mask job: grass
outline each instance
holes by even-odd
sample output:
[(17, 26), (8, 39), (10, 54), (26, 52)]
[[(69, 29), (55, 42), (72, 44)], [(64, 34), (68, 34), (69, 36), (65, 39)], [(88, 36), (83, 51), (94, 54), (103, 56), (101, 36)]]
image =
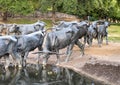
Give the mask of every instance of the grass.
[(113, 24), (115, 25), (111, 25), (108, 29), (108, 37), (109, 41), (118, 42), (120, 42), (120, 25)]
[[(52, 23), (51, 20), (45, 19), (31, 18), (16, 18), (18, 19), (10, 18), (12, 19), (8, 19), (8, 21), (4, 23), (13, 23), (22, 24), (26, 24), (27, 23), (28, 24), (36, 22), (38, 20), (44, 21), (47, 25), (46, 28), (48, 28), (52, 27)], [(110, 28), (109, 26), (108, 29), (108, 37), (109, 41), (118, 42), (120, 42), (120, 24), (111, 24)]]
[(47, 24), (47, 28), (52, 26), (52, 24), (51, 20), (43, 19), (42, 20), (37, 18), (20, 18), (14, 19), (16, 18), (10, 18), (12, 19), (7, 19), (9, 20), (3, 23), (10, 23), (23, 24), (29, 24), (37, 22), (39, 20), (43, 21)]

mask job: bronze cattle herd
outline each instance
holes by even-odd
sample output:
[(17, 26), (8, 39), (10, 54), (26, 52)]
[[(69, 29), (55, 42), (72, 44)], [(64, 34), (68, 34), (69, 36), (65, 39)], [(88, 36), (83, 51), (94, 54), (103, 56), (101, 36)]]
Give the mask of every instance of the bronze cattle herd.
[[(98, 43), (98, 46), (102, 46), (103, 38), (106, 38), (106, 44), (108, 44), (108, 33), (107, 29), (110, 24), (108, 21), (102, 20), (99, 20), (91, 22), (85, 21), (79, 21), (81, 22), (75, 21), (69, 21), (71, 22), (63, 21), (59, 21), (59, 23), (50, 28), (52, 30), (50, 31), (44, 27), (47, 25), (45, 22), (41, 21), (37, 21), (36, 23), (30, 24), (0, 24), (0, 30), (1, 34), (0, 39), (0, 58), (5, 58), (6, 62), (6, 65), (4, 66), (8, 67), (10, 61), (9, 59), (9, 55), (11, 55), (14, 60), (15, 67), (17, 64), (19, 67), (26, 66), (26, 60), (28, 56), (29, 52), (33, 51), (34, 49), (38, 48), (39, 51), (34, 53), (35, 54), (37, 53), (38, 55), (38, 59), (41, 55), (43, 59), (43, 65), (46, 65), (49, 57), (50, 57), (51, 54), (56, 54), (57, 59), (57, 63), (55, 64), (59, 64), (60, 63), (59, 59), (60, 55), (59, 51), (64, 48), (67, 48), (66, 53), (65, 51), (66, 57), (65, 62), (68, 62), (70, 57), (72, 53), (72, 48), (73, 50), (74, 45), (76, 45), (80, 48), (81, 56), (85, 55), (84, 54), (84, 48), (86, 43), (90, 46), (92, 46), (92, 43), (93, 39), (97, 39)], [(82, 38), (84, 38), (84, 43), (80, 42), (80, 40), (78, 40)], [(6, 35), (2, 35), (3, 30), (6, 30)]]

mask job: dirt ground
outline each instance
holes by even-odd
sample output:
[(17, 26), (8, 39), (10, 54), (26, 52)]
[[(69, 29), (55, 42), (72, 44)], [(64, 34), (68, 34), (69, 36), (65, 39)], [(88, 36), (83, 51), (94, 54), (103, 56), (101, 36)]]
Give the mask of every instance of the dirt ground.
[[(97, 42), (93, 43), (92, 47), (88, 47), (86, 44), (85, 51), (85, 55), (82, 57), (80, 57), (80, 49), (76, 46), (74, 46), (73, 52), (71, 57), (70, 58), (69, 62), (65, 63), (64, 61), (66, 57), (64, 56), (66, 55), (61, 55), (60, 60), (60, 65), (58, 66), (65, 67), (72, 69), (77, 72), (81, 74), (81, 75), (85, 75), (89, 77), (106, 85), (120, 85), (120, 43), (109, 42), (109, 45), (103, 44), (102, 47), (98, 47), (97, 43), (95, 43)], [(27, 62), (34, 63), (37, 59), (37, 55), (31, 53), (33, 53), (32, 51), (29, 55), (28, 60)], [(51, 56), (48, 61), (48, 63), (53, 64), (55, 64), (56, 58), (56, 56), (55, 55), (51, 55)], [(65, 49), (63, 49), (59, 52), (62, 53), (63, 53), (67, 50)], [(39, 59), (40, 63), (42, 63), (42, 58)], [(36, 49), (34, 52), (35, 52), (38, 50)]]

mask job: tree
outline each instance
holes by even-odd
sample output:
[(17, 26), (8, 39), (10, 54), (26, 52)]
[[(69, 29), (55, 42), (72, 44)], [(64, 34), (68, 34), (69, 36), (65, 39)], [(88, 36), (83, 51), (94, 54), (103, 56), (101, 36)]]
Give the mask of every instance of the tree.
[(118, 19), (119, 21), (120, 17), (120, 0), (0, 0), (0, 10), (3, 14), (3, 20), (7, 20), (8, 14), (9, 13), (24, 15), (28, 15), (26, 14), (31, 13), (37, 10), (38, 11), (43, 12), (43, 13), (51, 11), (52, 13), (52, 19), (54, 23), (55, 21), (55, 13), (57, 12), (61, 12), (74, 15), (79, 16), (81, 18), (87, 19), (87, 16), (89, 16), (93, 17), (93, 20), (101, 18), (107, 19), (108, 18)]
[(7, 20), (8, 16), (9, 15), (7, 14), (12, 12), (13, 13), (25, 15), (33, 11), (33, 8), (30, 2), (31, 1), (23, 0), (0, 0), (0, 10), (3, 14), (2, 13), (3, 20)]
[(41, 3), (40, 11), (42, 12), (46, 12), (51, 11), (52, 13), (52, 21), (55, 22), (55, 12), (61, 9), (58, 8), (63, 4), (61, 3), (65, 0), (41, 0), (40, 4)]
[[(95, 18), (96, 19), (103, 19), (101, 18), (108, 19), (110, 17), (111, 18), (115, 18), (119, 19), (120, 15), (118, 14), (120, 14), (119, 9), (120, 11), (120, 1), (118, 0), (78, 0), (78, 8), (80, 8), (76, 11), (79, 11), (77, 15), (82, 16), (82, 17), (85, 16), (89, 15)], [(80, 13), (82, 14), (79, 14)]]

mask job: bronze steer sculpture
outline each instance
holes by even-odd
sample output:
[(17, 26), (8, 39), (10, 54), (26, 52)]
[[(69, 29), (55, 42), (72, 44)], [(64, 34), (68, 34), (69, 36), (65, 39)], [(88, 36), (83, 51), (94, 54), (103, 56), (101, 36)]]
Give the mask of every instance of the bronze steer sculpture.
[(98, 44), (100, 48), (101, 44), (102, 46), (103, 38), (106, 37), (106, 44), (108, 44), (108, 33), (107, 29), (109, 25), (110, 27), (110, 23), (106, 21), (101, 20), (97, 20), (97, 21), (92, 22), (88, 28), (87, 37), (87, 41), (90, 47), (92, 44), (93, 37), (94, 38), (98, 40)]
[(18, 63), (19, 67), (21, 67), (20, 60), (21, 59), (16, 51), (16, 47), (15, 46), (17, 43), (17, 39), (13, 36), (0, 36), (0, 58), (3, 57), (5, 57), (7, 62), (6, 61), (6, 66), (5, 66), (7, 69), (9, 62), (8, 64), (9, 60), (9, 55), (11, 55), (16, 62), (17, 59), (17, 65)]
[(37, 21), (36, 23), (30, 24), (13, 24), (13, 26), (12, 26), (8, 29), (8, 33), (13, 33), (21, 35), (29, 34), (40, 30), (44, 30), (44, 28), (46, 24), (45, 22), (41, 21)]
[(68, 22), (64, 21), (59, 21), (59, 24), (52, 27), (53, 31), (58, 31), (62, 29), (67, 27), (72, 24), (77, 24), (75, 25), (80, 24), (82, 25), (80, 26), (84, 25), (86, 26), (84, 26), (80, 29), (79, 38), (80, 40), (83, 36), (84, 38), (84, 46), (86, 44), (87, 38), (88, 29), (89, 23), (88, 21), (80, 21), (82, 22), (72, 21)]
[(95, 21), (91, 23), (88, 28), (87, 33), (87, 39), (86, 39), (88, 44), (90, 45), (88, 46), (92, 46), (92, 44), (93, 38), (97, 38), (97, 29), (96, 31), (97, 27), (97, 22)]
[(104, 37), (106, 37), (106, 46), (108, 43), (108, 33), (107, 29), (109, 25), (110, 27), (110, 23), (106, 21), (100, 21), (98, 22), (102, 22), (104, 23), (97, 26), (97, 30), (98, 36), (97, 34), (98, 42), (99, 47), (101, 47), (103, 40)]
[(86, 28), (87, 23), (85, 22), (81, 22), (83, 23), (73, 23), (68, 26), (68, 27), (60, 29), (61, 30), (49, 32), (46, 36), (46, 38), (44, 42), (45, 44), (43, 48), (43, 52), (45, 53), (43, 56), (43, 65), (46, 65), (47, 61), (50, 56), (51, 55), (49, 55), (52, 50), (53, 53), (54, 51), (57, 57), (57, 64), (59, 64), (59, 50), (64, 48), (67, 47), (67, 57), (65, 61), (67, 62), (69, 59), (69, 58), (71, 55), (74, 44), (76, 44), (81, 50), (83, 56), (84, 54), (84, 45), (81, 44), (83, 43), (80, 43), (78, 39), (79, 39), (80, 36), (79, 36), (81, 32), (80, 33), (81, 29), (83, 29), (85, 25)]
[(40, 50), (42, 50), (42, 46), (44, 38), (44, 32), (40, 31), (32, 33), (25, 35), (21, 35), (17, 37), (17, 46), (16, 44), (17, 51), (20, 55), (21, 58), (22, 56), (22, 65), (25, 66), (26, 64), (26, 58), (27, 58), (30, 51), (32, 51), (37, 48)]

